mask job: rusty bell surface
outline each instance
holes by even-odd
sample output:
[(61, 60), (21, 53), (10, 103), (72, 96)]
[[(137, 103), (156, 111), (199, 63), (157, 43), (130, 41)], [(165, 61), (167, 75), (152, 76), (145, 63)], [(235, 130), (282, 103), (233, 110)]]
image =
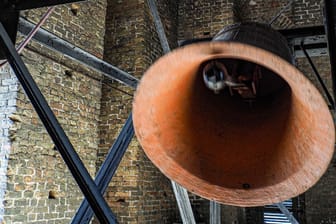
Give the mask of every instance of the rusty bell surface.
[(335, 136), (333, 119), (325, 102), (317, 90), (298, 69), (291, 64), (292, 58), (286, 42), (282, 36), (267, 26), (260, 24), (249, 23), (235, 25), (224, 29), (210, 42), (192, 44), (174, 51), (162, 57), (150, 67), (143, 77), (136, 93), (133, 108), (133, 117), (136, 136), (150, 160), (168, 177), (199, 196), (225, 204), (240, 206), (258, 206), (275, 203), (299, 195), (315, 184), (326, 170), (334, 152), (334, 142)]

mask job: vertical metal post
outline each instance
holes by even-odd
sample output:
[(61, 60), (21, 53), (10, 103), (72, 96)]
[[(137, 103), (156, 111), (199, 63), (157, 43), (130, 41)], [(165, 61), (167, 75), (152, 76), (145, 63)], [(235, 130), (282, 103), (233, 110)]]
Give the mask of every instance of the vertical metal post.
[[(173, 190), (176, 198), (182, 220), (184, 224), (194, 224), (196, 223), (190, 202), (187, 190), (178, 184), (173, 181), (171, 181)], [(160, 18), (158, 10), (154, 0), (147, 0), (155, 25), (161, 44), (163, 51), (165, 54), (170, 52), (170, 49), (167, 38), (165, 34), (164, 28)]]
[(187, 190), (175, 182), (173, 181), (171, 181), (173, 190), (175, 195), (179, 210), (180, 214), (183, 224), (196, 224), (195, 220), (191, 206)]
[(288, 219), (291, 223), (292, 224), (299, 224), (299, 223), (288, 209), (284, 206), (282, 202), (281, 203), (277, 203), (274, 205), (277, 205), (280, 210)]
[(221, 224), (221, 205), (218, 203), (214, 201), (210, 201), (210, 224)]
[(83, 193), (89, 202), (97, 217), (101, 223), (116, 223), (114, 216), (110, 209), (94, 182), (91, 178), (83, 163), (73, 147), (70, 141), (61, 127), (43, 95), (36, 84), (24, 63), (18, 54), (5, 29), (2, 23), (0, 23), (0, 46), (6, 56), (8, 61), (12, 68), (36, 111), (62, 157)]
[(324, 21), (327, 38), (329, 53), (330, 63), (331, 67), (331, 71), (333, 87), (333, 96), (335, 100), (336, 98), (336, 44), (335, 23), (335, 19), (336, 1), (332, 0), (324, 0)]
[[(118, 137), (114, 143), (107, 156), (105, 160), (101, 166), (96, 176), (95, 181), (102, 195), (104, 194), (108, 186), (118, 167), (120, 162), (134, 135), (134, 131), (132, 119), (132, 114), (130, 114), (127, 120)], [(85, 198), (81, 204), (78, 210), (71, 223), (74, 224), (80, 223), (81, 224), (88, 224), (93, 216), (93, 212), (89, 205), (87, 200)]]

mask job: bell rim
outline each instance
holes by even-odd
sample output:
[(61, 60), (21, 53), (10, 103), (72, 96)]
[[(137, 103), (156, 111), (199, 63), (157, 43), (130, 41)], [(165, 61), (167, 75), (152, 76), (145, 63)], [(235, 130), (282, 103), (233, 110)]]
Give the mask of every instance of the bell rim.
[[(259, 206), (280, 202), (298, 195), (306, 191), (314, 185), (326, 171), (334, 153), (335, 133), (333, 119), (325, 101), (314, 85), (295, 67), (280, 57), (272, 53), (250, 45), (241, 43), (224, 41), (226, 42), (207, 42), (192, 44), (176, 50), (162, 57), (149, 68), (137, 88), (133, 104), (133, 116), (135, 132), (140, 144), (149, 158), (164, 175), (173, 180), (193, 193), (205, 198), (225, 204), (244, 207)], [(200, 63), (211, 59), (222, 58), (233, 58), (245, 60), (259, 64), (279, 74), (283, 74), (283, 71), (290, 71), (297, 74), (295, 75), (282, 77), (289, 83), (298, 82), (303, 82), (306, 88), (310, 89), (313, 95), (318, 98), (321, 104), (319, 108), (323, 110), (324, 120), (330, 129), (329, 134), (328, 150), (324, 150), (326, 153), (324, 161), (329, 161), (319, 168), (319, 172), (313, 174), (301, 169), (296, 173), (289, 177), (287, 183), (281, 183), (257, 189), (235, 189), (233, 194), (232, 189), (219, 186), (212, 185), (196, 178), (192, 178), (186, 181), (186, 177), (190, 174), (173, 160), (169, 161), (170, 158), (165, 158), (165, 161), (159, 161), (155, 157), (155, 153), (147, 149), (151, 143), (143, 143), (138, 126), (142, 111), (137, 104), (142, 90), (151, 87), (145, 86), (149, 76), (154, 76), (156, 65), (162, 63), (170, 63), (175, 60), (174, 58), (182, 54), (191, 54), (196, 52), (203, 58)], [(179, 170), (179, 175), (160, 166), (162, 162), (169, 162), (170, 166), (179, 167), (174, 170)], [(309, 182), (302, 186), (298, 187), (297, 184), (303, 176), (309, 177)], [(264, 196), (257, 199), (252, 195), (256, 194)], [(194, 185), (202, 185), (202, 191)], [(294, 190), (287, 191), (291, 188)], [(169, 166), (166, 163), (165, 167)], [(270, 60), (263, 60), (266, 58)], [(146, 99), (141, 100), (146, 101)]]

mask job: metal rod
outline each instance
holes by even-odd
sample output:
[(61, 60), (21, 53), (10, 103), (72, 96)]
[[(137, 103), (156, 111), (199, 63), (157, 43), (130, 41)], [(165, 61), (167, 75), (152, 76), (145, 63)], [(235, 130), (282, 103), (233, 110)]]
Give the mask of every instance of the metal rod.
[[(90, 67), (99, 72), (101, 72), (107, 77), (118, 81), (135, 89), (139, 81), (139, 80), (133, 76), (104, 61), (72, 44), (49, 32), (41, 28), (36, 33), (32, 38), (50, 49), (61, 53), (79, 62), (80, 63)], [(26, 35), (33, 29), (35, 25), (24, 18), (19, 18), (19, 24), (18, 29), (22, 34)]]
[(158, 34), (161, 45), (162, 48), (165, 54), (169, 52), (170, 52), (170, 48), (168, 42), (164, 29), (163, 25), (160, 18), (158, 10), (156, 5), (155, 0), (149, 0), (147, 1), (152, 15), (153, 17), (157, 33)]
[(16, 51), (14, 46), (1, 22), (0, 25), (0, 46), (6, 56), (8, 61), (15, 73), (22, 86), (41, 120), (55, 145), (83, 193), (89, 202), (97, 217), (101, 223), (116, 223), (115, 218), (108, 205), (101, 194), (93, 180), (91, 178), (83, 163), (78, 155), (72, 145), (48, 104), (28, 70), (24, 63)]
[[(40, 20), (33, 29), (32, 29), (24, 40), (24, 41), (21, 42), (17, 48), (16, 48), (18, 53), (20, 54), (28, 43), (29, 43), (32, 38), (38, 30), (45, 22), (49, 17), (54, 10), (55, 7), (52, 7), (48, 8), (47, 12), (42, 16)], [(7, 63), (7, 60), (6, 60), (0, 64), (0, 68), (1, 67)]]
[(173, 181), (171, 181), (173, 190), (175, 195), (179, 210), (180, 214), (183, 224), (196, 224), (194, 216), (190, 202), (187, 190), (175, 182)]
[(293, 4), (294, 0), (290, 0), (292, 1), (289, 1), (287, 5), (280, 10), (275, 16), (273, 16), (269, 23), (269, 25), (271, 25), (279, 18), (282, 13), (283, 13)]
[[(181, 218), (184, 224), (194, 224), (196, 223), (190, 202), (187, 190), (178, 184), (171, 180), (172, 186), (178, 206)], [(162, 49), (165, 54), (170, 52), (170, 48), (168, 42), (159, 14), (155, 1), (156, 0), (147, 0), (152, 15), (153, 17), (156, 28), (160, 41)]]
[(214, 201), (210, 201), (210, 224), (221, 224), (221, 205), (218, 203)]
[(302, 41), (300, 46), (305, 55), (308, 60), (308, 61), (314, 72), (314, 73), (318, 80), (329, 102), (331, 108), (333, 109), (335, 108), (335, 104), (333, 99), (326, 86), (318, 71), (310, 57), (305, 48), (303, 43)]
[(299, 224), (299, 223), (292, 214), (287, 208), (288, 207), (284, 207), (286, 206), (281, 202), (282, 203), (278, 203), (274, 204), (277, 205), (277, 206), (280, 210), (288, 219), (291, 223), (292, 224)]
[(336, 98), (336, 42), (335, 25), (336, 27), (335, 21), (335, 17), (336, 1), (326, 0), (324, 2), (324, 21), (327, 38), (329, 53), (332, 80), (333, 92), (333, 96), (335, 100)]
[[(130, 114), (127, 120), (118, 137), (111, 148), (105, 160), (101, 166), (99, 170), (95, 179), (95, 182), (100, 190), (101, 194), (104, 194), (120, 163), (120, 162), (134, 135), (134, 131), (132, 119), (132, 114)], [(71, 223), (74, 224), (80, 223), (81, 224), (85, 224), (89, 223), (93, 215), (93, 212), (89, 205), (87, 200), (85, 198), (81, 204), (78, 210)]]

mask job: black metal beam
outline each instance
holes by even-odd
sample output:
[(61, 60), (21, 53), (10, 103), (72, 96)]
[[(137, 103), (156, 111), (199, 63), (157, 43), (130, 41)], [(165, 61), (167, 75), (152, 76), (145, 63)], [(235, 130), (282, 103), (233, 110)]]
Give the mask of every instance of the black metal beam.
[(325, 34), (325, 30), (323, 26), (312, 26), (308, 27), (302, 27), (290, 29), (276, 30), (279, 32), (288, 39), (301, 38), (312, 36), (324, 35)]
[(78, 155), (72, 145), (48, 104), (28, 70), (24, 63), (18, 54), (3, 25), (0, 22), (0, 46), (3, 50), (6, 56), (8, 61), (15, 73), (22, 86), (41, 120), (54, 143), (75, 179), (78, 185), (89, 202), (97, 217), (101, 223), (116, 223), (115, 218), (108, 205), (101, 194), (93, 180), (91, 178), (83, 163)]
[[(307, 50), (314, 49), (326, 49), (327, 47), (327, 43), (314, 43), (310, 44), (304, 44), (304, 48)], [(302, 50), (301, 45), (301, 44), (299, 45), (294, 45), (293, 48), (294, 51)]]
[[(10, 37), (12, 43), (15, 43), (17, 32), (17, 28), (19, 16), (19, 11), (14, 10), (11, 8), (7, 8), (0, 3), (0, 21), (3, 25), (4, 26), (6, 31)], [(5, 56), (0, 48), (0, 59), (4, 59), (5, 57)]]
[(9, 3), (7, 4), (11, 4), (14, 9), (19, 10), (25, 10), (43, 7), (45, 7), (63, 4), (71, 3), (76, 2), (83, 1), (85, 0), (18, 0), (11, 0), (7, 2)]
[(308, 60), (309, 63), (312, 68), (314, 73), (318, 80), (327, 98), (329, 103), (329, 108), (331, 109), (335, 109), (335, 104), (333, 99), (326, 86), (317, 69), (310, 57), (305, 48), (305, 46), (303, 42), (301, 44), (301, 48), (305, 55)]
[(333, 88), (333, 96), (335, 100), (336, 98), (336, 48), (336, 33), (335, 35), (336, 21), (336, 1), (334, 0), (325, 0), (324, 3), (324, 20), (326, 32), (327, 36), (329, 53), (331, 69), (332, 80)]
[[(96, 70), (103, 73), (106, 76), (110, 78), (118, 81), (135, 89), (139, 81), (139, 80), (133, 76), (104, 61), (89, 53), (81, 49), (53, 34), (43, 29), (39, 29), (32, 39), (34, 39), (49, 48), (56, 51), (66, 55), (75, 60)], [(18, 29), (22, 34), (27, 35), (36, 25), (25, 19), (21, 18), (19, 20), (19, 25)]]
[[(122, 158), (132, 139), (134, 135), (134, 131), (132, 119), (132, 114), (130, 114), (127, 120), (118, 137), (110, 149), (108, 154), (105, 160), (101, 166), (99, 170), (95, 179), (95, 182), (99, 189), (102, 195), (104, 194), (121, 161)], [(81, 224), (85, 224), (89, 223), (93, 215), (93, 212), (89, 205), (87, 200), (85, 198), (81, 204), (78, 210), (71, 223), (74, 224), (80, 223)]]

